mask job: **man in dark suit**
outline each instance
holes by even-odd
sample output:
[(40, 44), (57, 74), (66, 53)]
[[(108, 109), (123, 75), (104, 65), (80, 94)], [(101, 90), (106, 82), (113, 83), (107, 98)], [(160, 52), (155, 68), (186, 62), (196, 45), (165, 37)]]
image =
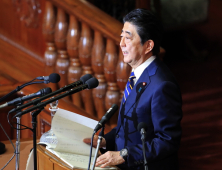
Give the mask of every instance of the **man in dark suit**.
[[(141, 9), (135, 9), (125, 16), (124, 21), (124, 26), (122, 30), (120, 46), (124, 57), (124, 62), (129, 64), (132, 68), (132, 72), (126, 87), (120, 109), (117, 126), (104, 136), (105, 139), (100, 146), (105, 148), (102, 155), (97, 158), (96, 166), (104, 167), (110, 165), (116, 165), (123, 169), (144, 169), (144, 164), (143, 149), (140, 132), (137, 129), (138, 124), (142, 122), (146, 123), (148, 127), (145, 142), (146, 158), (149, 170), (178, 170), (178, 162), (177, 153), (179, 148), (181, 136), (181, 129), (180, 122), (182, 118), (182, 112), (181, 108), (182, 104), (180, 90), (174, 77), (165, 64), (158, 59), (157, 54), (159, 53), (161, 36), (162, 36), (162, 26), (158, 20), (150, 11)], [(85, 139), (84, 142), (89, 143), (90, 140)], [(97, 138), (95, 137), (94, 142), (96, 144)]]

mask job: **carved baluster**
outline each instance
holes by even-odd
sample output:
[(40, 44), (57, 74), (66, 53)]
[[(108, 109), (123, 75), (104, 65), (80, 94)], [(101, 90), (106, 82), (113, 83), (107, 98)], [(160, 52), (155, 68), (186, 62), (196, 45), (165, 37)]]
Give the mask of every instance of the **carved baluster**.
[(121, 103), (121, 102), (125, 88), (127, 82), (130, 74), (131, 68), (128, 64), (123, 62), (123, 55), (121, 49), (119, 49), (119, 58), (116, 71), (117, 71), (118, 75), (117, 73), (117, 82), (118, 86), (120, 89), (120, 99), (119, 103)]
[(94, 40), (92, 52), (92, 68), (95, 74), (95, 76), (99, 81), (99, 85), (97, 88), (93, 89), (93, 95), (96, 112), (98, 119), (101, 119), (103, 115), (104, 115), (106, 111), (105, 104), (105, 97), (107, 84), (105, 79), (104, 72), (104, 66), (103, 62), (105, 53), (105, 44), (104, 39), (101, 34), (100, 32), (96, 31), (94, 33)]
[(68, 19), (67, 15), (63, 9), (58, 8), (57, 11), (57, 19), (55, 29), (55, 43), (58, 50), (58, 51), (61, 50), (66, 50), (66, 39), (68, 27)]
[(66, 39), (68, 27), (67, 15), (65, 13), (63, 9), (58, 8), (57, 13), (57, 19), (55, 29), (55, 43), (57, 48), (58, 54), (58, 58), (56, 64), (56, 72), (60, 74), (61, 78), (60, 83), (59, 81), (59, 86), (62, 87), (68, 84), (67, 77), (68, 68), (69, 64), (69, 60), (66, 49)]
[[(79, 24), (77, 20), (74, 16), (70, 16), (69, 29), (68, 28), (67, 41), (67, 51), (70, 58), (70, 65), (68, 71), (68, 83), (70, 84), (74, 82), (79, 80), (82, 75), (82, 70), (80, 62), (78, 56), (78, 48), (80, 33)], [(72, 98), (73, 104), (81, 108), (83, 108), (83, 105), (80, 93), (76, 93), (71, 96)]]
[[(57, 53), (56, 51), (55, 44), (53, 43), (47, 43), (45, 54), (44, 53), (45, 58), (45, 62), (46, 66), (45, 69), (46, 75), (50, 75), (51, 73), (55, 72), (55, 65), (57, 57)], [(53, 92), (54, 91), (58, 89), (58, 84), (56, 83), (57, 84), (53, 83), (49, 83), (49, 85)]]
[[(83, 75), (88, 74), (92, 74), (91, 61), (91, 54), (93, 42), (93, 37), (92, 32), (88, 25), (84, 23), (82, 23), (81, 37), (79, 43), (79, 58), (82, 65), (83, 71)], [(95, 115), (95, 109), (93, 101), (92, 92), (92, 90), (89, 90), (87, 89), (81, 92), (81, 93), (84, 104), (84, 105), (86, 112), (87, 112), (92, 115)]]
[[(68, 85), (67, 79), (67, 75), (69, 64), (69, 58), (67, 52), (68, 51), (59, 51), (58, 54), (58, 59), (57, 59), (55, 68), (56, 72), (60, 75), (61, 79), (60, 78), (59, 86), (60, 88), (65, 86)], [(63, 98), (65, 98), (65, 99), (70, 101), (70, 99), (71, 101), (70, 96), (67, 96)]]
[[(46, 50), (44, 55), (45, 61), (45, 71), (46, 75), (49, 75), (55, 71), (55, 64), (57, 55), (55, 46), (54, 41), (55, 23), (55, 19), (56, 17), (54, 8), (51, 2), (47, 1), (45, 3), (45, 13), (44, 13), (42, 29), (43, 29), (43, 35), (46, 42)], [(53, 83), (48, 84), (53, 91), (57, 89), (57, 85)]]
[[(107, 39), (106, 52), (106, 54), (104, 60), (104, 71), (106, 79), (108, 83), (108, 88), (106, 94), (105, 103), (106, 109), (109, 109), (114, 103), (118, 105), (119, 103), (119, 89), (117, 85), (116, 78), (116, 68), (118, 59), (117, 48), (113, 40)], [(117, 118), (118, 114), (115, 114), (111, 119), (109, 122), (111, 126), (114, 126), (116, 123)]]
[(56, 16), (54, 8), (51, 2), (47, 1), (45, 3), (45, 11), (43, 19), (43, 26), (42, 24), (43, 30), (43, 34), (46, 42), (54, 42), (54, 38), (55, 26)]

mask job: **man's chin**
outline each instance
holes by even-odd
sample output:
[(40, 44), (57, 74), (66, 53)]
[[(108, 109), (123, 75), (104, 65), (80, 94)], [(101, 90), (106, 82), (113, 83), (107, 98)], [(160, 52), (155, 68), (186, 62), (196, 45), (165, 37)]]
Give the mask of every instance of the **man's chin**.
[(131, 60), (127, 59), (127, 57), (124, 57), (123, 62), (129, 64), (130, 64)]

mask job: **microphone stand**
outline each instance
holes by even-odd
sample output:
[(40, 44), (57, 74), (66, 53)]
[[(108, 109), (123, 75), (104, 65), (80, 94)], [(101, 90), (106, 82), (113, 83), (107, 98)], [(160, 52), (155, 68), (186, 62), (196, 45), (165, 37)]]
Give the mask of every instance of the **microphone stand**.
[[(19, 170), (20, 153), (20, 130), (21, 116), (19, 115), (20, 116), (16, 116), (17, 122), (16, 140), (16, 152), (15, 150), (16, 158), (16, 162), (15, 169), (18, 170)], [(31, 80), (31, 81), (24, 84), (20, 86), (16, 86), (18, 87), (6, 95), (1, 98), (0, 97), (0, 101), (2, 101), (9, 97), (11, 95), (19, 91), (25, 87), (26, 86), (33, 84), (44, 83), (44, 81), (42, 81), (32, 82), (36, 79)], [(24, 104), (21, 102), (16, 105), (18, 106)], [(18, 112), (21, 110), (16, 111)]]
[(94, 157), (93, 165), (91, 169), (92, 170), (94, 170), (96, 161), (98, 155), (98, 151), (100, 146), (100, 144), (104, 136), (104, 127), (103, 125), (101, 132), (99, 134), (97, 142), (97, 146), (96, 151)]
[(144, 163), (144, 169), (147, 170), (148, 170), (148, 166), (146, 158), (145, 149), (145, 134), (143, 131), (141, 138), (143, 147), (143, 151)]
[[(16, 162), (15, 169), (18, 170), (19, 170), (20, 158), (20, 129), (21, 117), (19, 116), (16, 117), (17, 121), (17, 125), (16, 136), (16, 154), (15, 152), (16, 156)], [(17, 104), (17, 107), (23, 104), (23, 102), (21, 102)], [(18, 110), (17, 114), (19, 112)]]
[(45, 108), (43, 107), (40, 108), (36, 110), (37, 111), (32, 112), (32, 122), (33, 130), (32, 128), (33, 136), (33, 145), (34, 159), (34, 170), (37, 170), (37, 149), (36, 144), (37, 146), (36, 139), (36, 134), (37, 120), (36, 118), (39, 113)]
[(20, 129), (19, 131), (20, 127), (20, 119), (21, 119), (19, 115), (17, 118), (16, 116), (17, 121), (17, 125), (16, 138), (16, 165), (15, 169), (18, 170), (19, 170), (19, 164), (20, 154), (19, 156), (20, 152)]

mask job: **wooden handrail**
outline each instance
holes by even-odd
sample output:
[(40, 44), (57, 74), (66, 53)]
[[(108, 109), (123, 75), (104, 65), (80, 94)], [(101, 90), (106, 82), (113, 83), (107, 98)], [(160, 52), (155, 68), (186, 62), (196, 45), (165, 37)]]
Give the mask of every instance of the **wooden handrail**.
[[(84, 22), (91, 26), (94, 30), (101, 32), (104, 37), (109, 38), (115, 41), (116, 44), (119, 45), (120, 39), (120, 35), (123, 25), (122, 23), (117, 20), (90, 3), (86, 1), (72, 0), (62, 0), (64, 1), (58, 0), (47, 0), (50, 1), (57, 6), (61, 7), (63, 9), (68, 13), (77, 17), (79, 20)], [(165, 52), (165, 51), (161, 46), (160, 49), (160, 55), (162, 58)]]
[[(120, 35), (123, 25), (122, 23), (117, 20), (90, 3), (86, 1), (74, 0), (47, 0), (53, 3), (54, 5), (58, 6), (63, 9), (68, 13), (75, 16), (82, 22), (84, 22), (88, 24), (92, 28), (97, 31), (101, 32), (104, 37), (109, 38), (115, 41), (116, 45), (119, 45), (120, 39)], [(165, 51), (166, 50), (161, 47), (160, 48), (160, 55), (159, 53), (160, 58), (163, 58)]]
[(55, 5), (61, 8), (71, 15), (73, 15), (77, 17), (81, 22), (84, 22), (88, 24), (92, 28), (97, 31), (101, 32), (104, 37), (109, 38), (115, 41), (116, 44), (119, 45), (120, 39), (120, 35), (122, 28), (123, 24), (109, 15), (102, 11), (98, 8), (94, 6), (90, 3), (86, 1), (74, 0), (47, 0), (53, 3)]

